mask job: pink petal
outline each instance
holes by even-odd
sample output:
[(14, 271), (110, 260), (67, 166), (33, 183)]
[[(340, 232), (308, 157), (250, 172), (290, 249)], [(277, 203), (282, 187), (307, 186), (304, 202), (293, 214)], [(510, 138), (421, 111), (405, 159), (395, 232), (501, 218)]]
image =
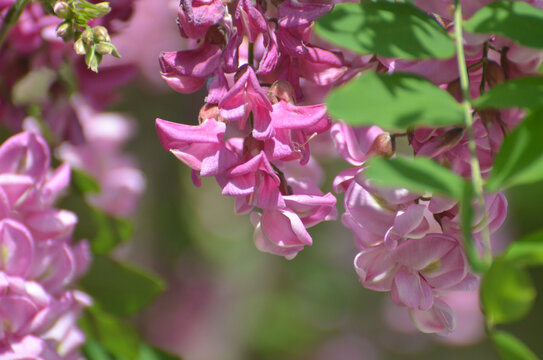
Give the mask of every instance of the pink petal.
[(0, 268), (9, 275), (25, 277), (29, 271), (33, 261), (34, 253), (34, 242), (32, 236), (25, 226), (16, 221), (9, 219), (0, 220)]
[(428, 333), (436, 333), (442, 335), (447, 335), (455, 329), (456, 325), (456, 321), (455, 316), (451, 308), (444, 302), (438, 298), (436, 298), (432, 307), (426, 311), (410, 309), (410, 314), (414, 324), (421, 332)]
[(395, 260), (409, 269), (418, 270), (422, 270), (431, 263), (440, 259), (459, 244), (453, 237), (443, 234), (430, 234), (420, 239), (409, 239), (403, 242), (395, 249), (394, 256)]

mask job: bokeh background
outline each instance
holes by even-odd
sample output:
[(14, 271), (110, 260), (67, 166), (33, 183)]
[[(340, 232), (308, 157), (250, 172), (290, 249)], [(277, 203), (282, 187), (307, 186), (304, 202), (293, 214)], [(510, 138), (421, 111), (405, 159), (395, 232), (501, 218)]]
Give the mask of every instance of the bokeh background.
[[(223, 197), (213, 180), (204, 181), (201, 189), (193, 186), (188, 169), (160, 146), (154, 127), (155, 118), (195, 125), (205, 95), (203, 91), (189, 95), (175, 93), (162, 83), (157, 60), (160, 51), (180, 51), (186, 44), (178, 35), (176, 23), (176, 1), (160, 0), (138, 0), (135, 15), (129, 27), (115, 41), (125, 62), (137, 64), (138, 76), (123, 88), (120, 98), (112, 110), (130, 114), (138, 126), (138, 133), (126, 149), (137, 157), (140, 166), (147, 176), (147, 190), (135, 215), (133, 241), (117, 249), (116, 256), (154, 271), (165, 279), (168, 288), (143, 314), (131, 319), (149, 342), (189, 360), (292, 360), (493, 359), (498, 358), (484, 334), (477, 296), (466, 292), (452, 300), (458, 323), (457, 331), (448, 338), (421, 334), (411, 325), (406, 312), (392, 305), (389, 296), (366, 290), (360, 285), (352, 264), (356, 252), (351, 234), (339, 221), (323, 223), (310, 229), (315, 245), (306, 248), (291, 261), (257, 251), (252, 241), (252, 227), (247, 216), (234, 215), (233, 199)], [(509, 205), (508, 219), (495, 240), (498, 249), (508, 242), (542, 228), (543, 184), (515, 188), (507, 194)], [(505, 327), (521, 338), (537, 355), (543, 355), (543, 297), (539, 296), (530, 315), (521, 321)], [(327, 175), (323, 191), (331, 191), (331, 181), (336, 174), (350, 165), (327, 153), (326, 146), (319, 161)], [(543, 268), (529, 269), (538, 289), (543, 289)], [(338, 196), (338, 210), (341, 215), (343, 196)]]

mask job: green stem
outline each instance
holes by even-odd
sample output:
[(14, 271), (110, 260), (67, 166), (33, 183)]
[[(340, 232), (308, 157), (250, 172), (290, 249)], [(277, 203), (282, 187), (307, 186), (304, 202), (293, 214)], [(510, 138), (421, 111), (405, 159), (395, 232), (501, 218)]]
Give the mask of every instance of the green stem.
[(248, 62), (249, 66), (254, 67), (254, 44), (251, 42), (249, 42), (248, 49)]
[(488, 42), (485, 42), (483, 48), (483, 53), (482, 60), (481, 60), (483, 65), (481, 82), (479, 90), (481, 96), (485, 92), (486, 72), (487, 65), (488, 47)]
[[(476, 145), (473, 127), (472, 107), (469, 90), (469, 81), (468, 70), (466, 65), (463, 45), (462, 24), (462, 10), (458, 0), (455, 0), (454, 24), (455, 30), (455, 41), (456, 45), (458, 66), (460, 77), (460, 84), (463, 96), (461, 105), (463, 109), (465, 126), (468, 133), (469, 142), (468, 144), (470, 152), (471, 180), (474, 194), (474, 198), (478, 200), (480, 208), (484, 213), (484, 221), (486, 221), (486, 213), (485, 202), (483, 194), (483, 180), (476, 150)], [(489, 265), (492, 259), (490, 240), (490, 235), (486, 224), (482, 230), (483, 245), (484, 251), (483, 260)]]
[(30, 0), (17, 0), (9, 9), (4, 19), (3, 20), (2, 25), (0, 29), (0, 50), (4, 42), (10, 29), (16, 24), (23, 10)]

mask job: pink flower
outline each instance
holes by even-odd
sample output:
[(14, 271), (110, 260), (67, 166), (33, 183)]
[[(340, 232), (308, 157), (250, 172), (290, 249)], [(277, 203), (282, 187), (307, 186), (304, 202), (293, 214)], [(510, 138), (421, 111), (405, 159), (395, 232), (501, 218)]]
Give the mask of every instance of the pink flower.
[(219, 0), (183, 0), (180, 4), (178, 14), (179, 23), (179, 28), (184, 37), (196, 39), (202, 38), (207, 32), (210, 27), (218, 23), (223, 18), (225, 10), (224, 4)]
[(163, 52), (159, 58), (161, 69), (161, 76), (173, 90), (183, 93), (191, 93), (199, 89), (205, 83), (205, 79), (215, 72), (221, 59), (222, 49), (218, 46), (205, 41), (198, 49), (173, 52)]
[(244, 129), (250, 114), (252, 113), (253, 119), (253, 128), (252, 133), (255, 139), (263, 140), (271, 137), (275, 134), (274, 129), (271, 125), (271, 121), (270, 112), (273, 110), (272, 105), (268, 99), (265, 92), (261, 87), (254, 71), (249, 65), (240, 70), (242, 74), (236, 82), (220, 101), (219, 106), (222, 118), (227, 121), (238, 121), (238, 125), (240, 129)]
[(304, 246), (312, 244), (312, 240), (300, 218), (293, 212), (287, 209), (279, 209), (275, 210), (266, 210), (261, 214), (254, 212), (251, 215), (251, 220), (255, 227), (254, 240), (256, 247), (261, 251), (283, 256), (287, 259), (291, 259), (295, 257), (298, 252), (302, 250)]
[(67, 288), (86, 271), (89, 260), (88, 244), (83, 240), (76, 245), (71, 244), (72, 231), (78, 218), (72, 212), (51, 207), (58, 195), (68, 186), (70, 178), (70, 167), (62, 164), (55, 172), (50, 172), (50, 157), (48, 145), (41, 136), (27, 132), (12, 136), (0, 146), (0, 313), (3, 325), (0, 329), (0, 358), (31, 358), (58, 359), (76, 355), (78, 347), (83, 343), (84, 337), (77, 327), (77, 318), (83, 307), (91, 304), (87, 296)]

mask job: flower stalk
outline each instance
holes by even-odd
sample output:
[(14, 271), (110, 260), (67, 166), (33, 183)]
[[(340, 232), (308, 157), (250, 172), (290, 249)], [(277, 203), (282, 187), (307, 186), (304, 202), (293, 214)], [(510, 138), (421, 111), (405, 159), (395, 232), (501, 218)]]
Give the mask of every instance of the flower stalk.
[[(487, 216), (485, 209), (485, 201), (483, 193), (483, 181), (479, 161), (477, 156), (477, 152), (473, 126), (472, 105), (469, 90), (469, 81), (468, 70), (466, 64), (463, 45), (462, 24), (462, 9), (459, 0), (455, 0), (454, 22), (455, 28), (454, 32), (458, 66), (460, 78), (460, 85), (462, 93), (462, 100), (461, 105), (463, 109), (465, 127), (468, 133), (469, 143), (471, 175), (471, 182), (473, 190), (473, 196), (479, 203), (480, 208), (486, 213), (483, 216), (484, 222)], [(485, 225), (482, 230), (483, 247), (484, 251), (482, 260), (488, 268), (492, 260), (490, 237), (488, 226)], [(472, 239), (465, 239), (467, 247), (474, 247)], [(476, 261), (481, 259), (470, 259), (470, 264)]]

